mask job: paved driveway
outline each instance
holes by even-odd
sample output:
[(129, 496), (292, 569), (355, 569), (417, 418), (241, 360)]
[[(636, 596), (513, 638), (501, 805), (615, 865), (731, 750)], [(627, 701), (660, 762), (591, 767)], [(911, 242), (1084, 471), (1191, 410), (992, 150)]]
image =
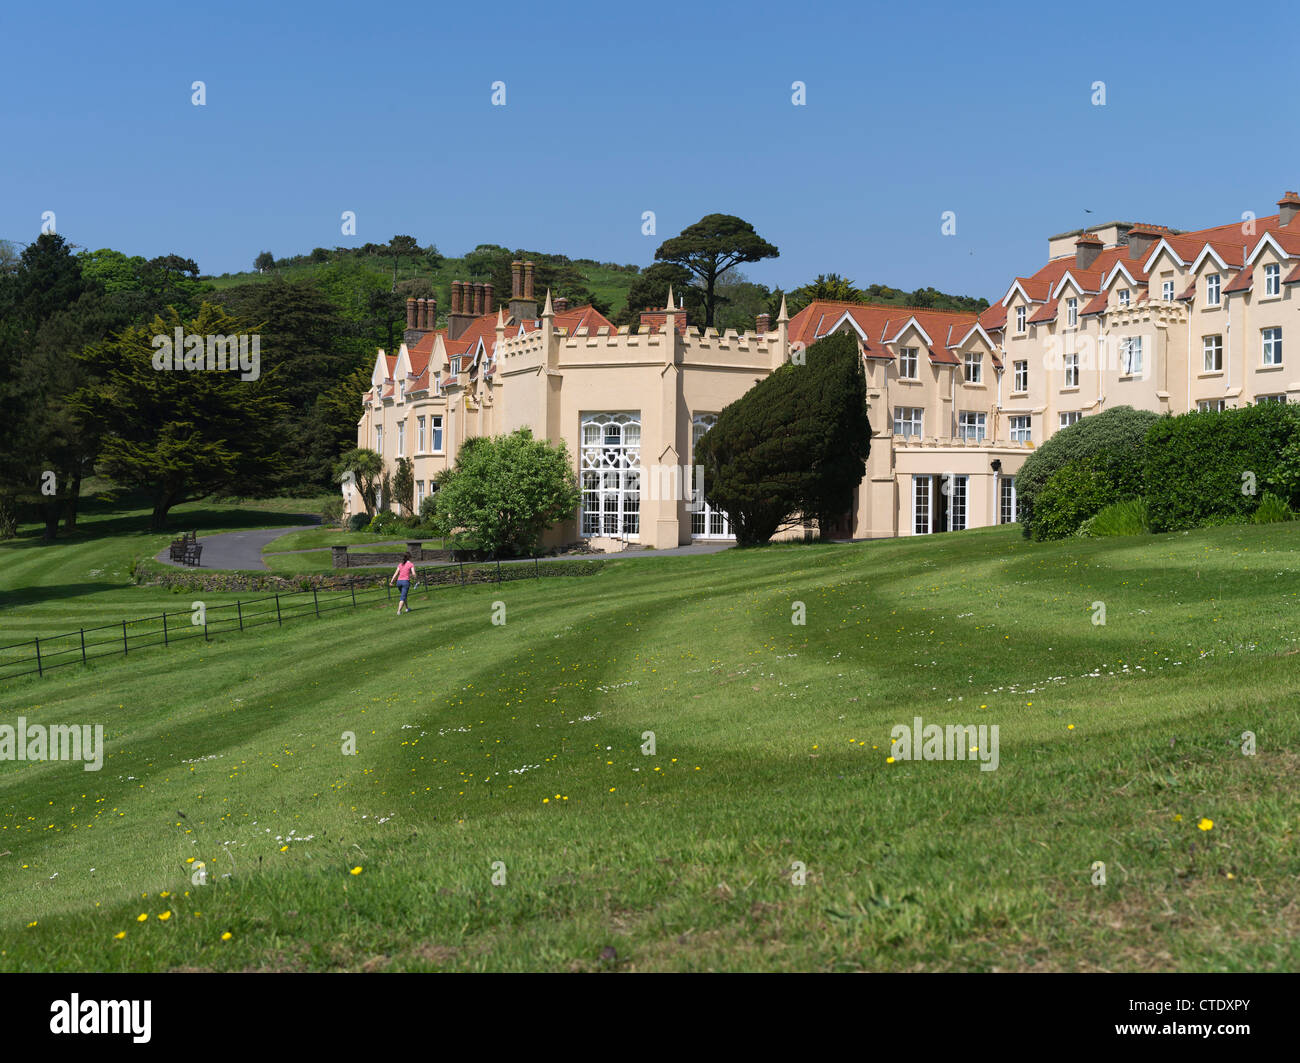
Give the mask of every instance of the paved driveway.
[[(270, 529), (261, 529), (214, 534), (200, 537), (199, 541), (202, 546), (201, 568), (270, 571), (262, 559), (262, 548), (275, 539), (290, 532), (317, 527), (317, 523)], [(158, 561), (180, 567), (187, 567), (169, 560), (169, 547), (156, 555)]]

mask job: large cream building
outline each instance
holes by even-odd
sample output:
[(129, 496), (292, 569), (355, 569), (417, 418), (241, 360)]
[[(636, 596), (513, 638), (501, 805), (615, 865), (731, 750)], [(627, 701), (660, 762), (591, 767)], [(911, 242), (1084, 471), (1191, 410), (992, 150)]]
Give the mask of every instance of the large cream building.
[[(547, 304), (537, 313), (530, 263), (515, 263), (510, 304), (494, 309), (491, 286), (454, 283), (447, 329), (432, 329), (436, 306), (410, 301), (405, 341), (396, 356), (379, 352), (358, 428), (358, 445), (378, 449), (390, 471), (402, 456), (414, 460), (417, 504), (466, 438), (530, 426), (536, 435), (568, 442), (584, 490), (580, 512), (551, 536), (553, 543), (585, 539), (612, 546), (632, 541), (659, 548), (730, 535), (724, 514), (689, 503), (693, 444), (724, 408), (775, 368), (827, 334), (846, 331), (857, 335), (865, 369), (873, 444), (853, 508), (831, 533), (861, 538), (921, 534), (1015, 521), (1015, 474), (1033, 446), (1079, 418), (1120, 404), (1173, 413), (1267, 401), (1300, 401), (1300, 373), (1283, 358), (1283, 333), (1300, 337), (1300, 195), (1288, 191), (1275, 214), (1190, 233), (1122, 221), (1050, 238), (1046, 265), (1013, 281), (1001, 302), (980, 314), (820, 301), (743, 333), (689, 329), (679, 308), (643, 315), (639, 332), (614, 327), (592, 308)], [(686, 469), (671, 486), (667, 472)]]

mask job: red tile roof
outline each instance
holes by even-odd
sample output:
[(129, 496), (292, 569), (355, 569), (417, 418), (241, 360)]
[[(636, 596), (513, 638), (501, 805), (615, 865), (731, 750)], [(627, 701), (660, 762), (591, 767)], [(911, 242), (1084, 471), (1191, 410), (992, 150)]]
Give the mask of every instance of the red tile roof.
[(931, 362), (937, 364), (955, 364), (959, 361), (947, 348), (948, 343), (958, 341), (979, 322), (979, 317), (971, 311), (948, 311), (892, 305), (868, 304), (818, 299), (798, 312), (789, 322), (790, 344), (808, 345), (825, 336), (847, 313), (865, 339), (862, 343), (864, 356), (871, 358), (893, 359), (894, 355), (887, 345), (897, 337), (913, 318), (931, 341), (928, 351)]
[(1224, 293), (1248, 292), (1252, 289), (1253, 281), (1253, 269), (1246, 268), (1238, 271), (1234, 277), (1223, 289)]

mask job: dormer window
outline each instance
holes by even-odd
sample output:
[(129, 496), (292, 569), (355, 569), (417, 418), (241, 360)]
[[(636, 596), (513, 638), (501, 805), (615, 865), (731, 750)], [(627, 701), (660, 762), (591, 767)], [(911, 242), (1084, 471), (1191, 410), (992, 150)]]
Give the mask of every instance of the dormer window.
[(1078, 299), (1073, 297), (1066, 300), (1067, 316), (1067, 327), (1076, 327), (1078, 323)]
[(1162, 295), (1163, 301), (1168, 302), (1174, 301), (1175, 293), (1175, 281), (1167, 279), (1163, 281), (1162, 288)]
[(1027, 309), (1024, 305), (1016, 306), (1016, 329), (1018, 333), (1024, 333), (1026, 329)]
[(918, 379), (918, 349), (913, 347), (901, 347), (899, 351), (899, 378), (913, 380)]
[(965, 352), (964, 357), (965, 383), (980, 384), (982, 380), (982, 356), (977, 352)]
[(1265, 264), (1264, 272), (1265, 284), (1265, 296), (1276, 296), (1280, 294), (1280, 265), (1275, 263)]
[(1131, 302), (1131, 292), (1127, 289), (1122, 289), (1118, 291), (1118, 305), (1123, 308), (1129, 307)]
[(1214, 306), (1220, 305), (1221, 301), (1221, 275), (1217, 273), (1207, 275), (1206, 286), (1207, 305)]

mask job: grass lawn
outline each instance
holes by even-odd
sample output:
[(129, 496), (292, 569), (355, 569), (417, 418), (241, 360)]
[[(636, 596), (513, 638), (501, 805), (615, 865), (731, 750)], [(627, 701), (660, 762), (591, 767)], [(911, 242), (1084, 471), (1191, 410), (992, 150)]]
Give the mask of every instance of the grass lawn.
[(391, 536), (365, 532), (348, 532), (328, 527), (318, 527), (287, 533), (273, 540), (261, 549), (263, 553), (273, 553), (342, 545), (352, 546), (395, 541)]
[[(0, 763), (0, 970), (330, 969), (635, 970), (1274, 970), (1300, 967), (1297, 831), (1300, 718), (1300, 523), (1149, 537), (1029, 544), (1008, 528), (851, 545), (791, 545), (697, 557), (613, 560), (597, 574), (417, 592), (409, 617), (384, 605), (142, 653), (5, 684), (2, 721), (104, 723), (109, 754), (98, 774), (69, 763)], [(128, 534), (53, 546), (0, 545), (5, 626), (66, 629), (82, 616), (144, 614), (172, 595), (123, 585), (128, 555), (150, 546)], [(999, 725), (999, 768), (985, 772), (973, 761), (887, 761), (892, 726), (924, 722)], [(1245, 730), (1258, 736), (1255, 756), (1240, 752)], [(1093, 885), (1095, 860), (1106, 863), (1106, 885)]]

